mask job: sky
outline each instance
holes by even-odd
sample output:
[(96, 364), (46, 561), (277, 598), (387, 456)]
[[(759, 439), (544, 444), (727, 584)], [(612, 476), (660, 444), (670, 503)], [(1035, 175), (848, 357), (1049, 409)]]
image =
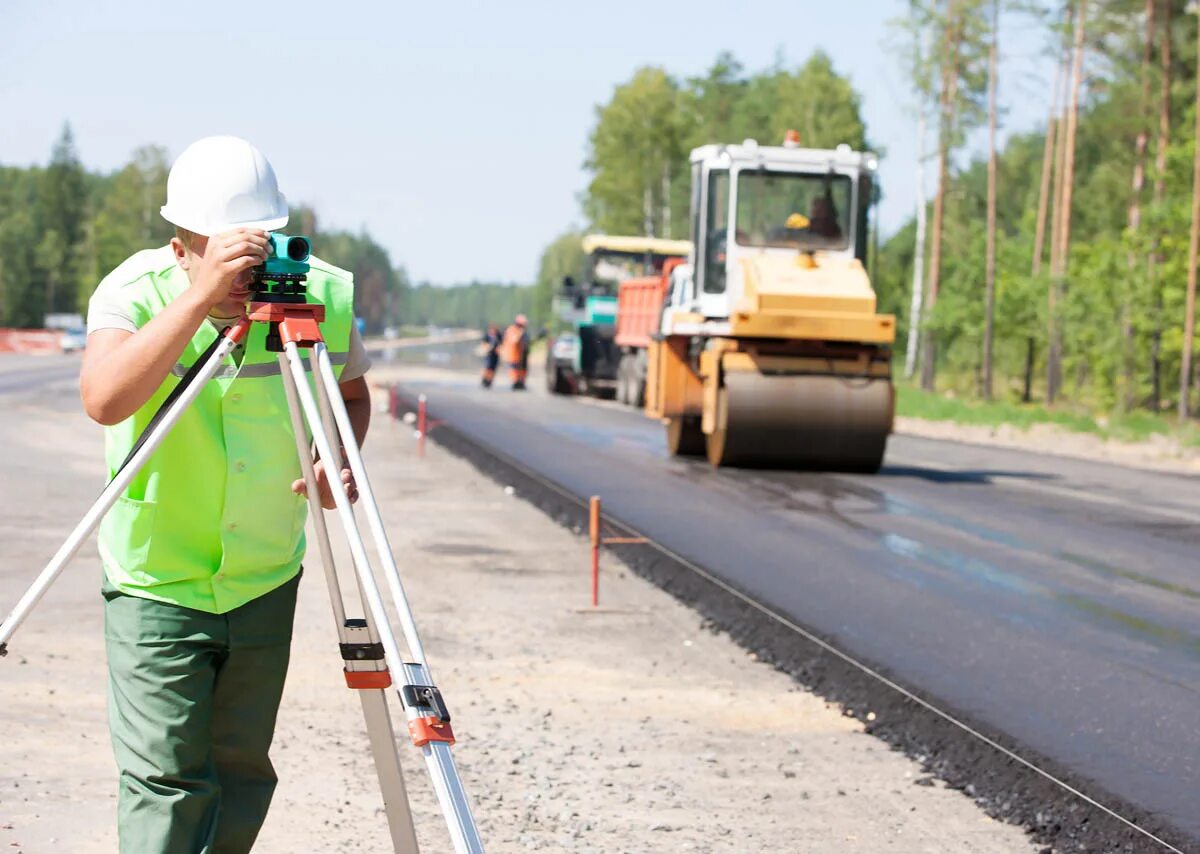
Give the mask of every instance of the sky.
[[(902, 225), (914, 208), (916, 138), (912, 100), (899, 65), (889, 21), (905, 13), (906, 0), (846, 0), (840, 3), (696, 0), (611, 0), (605, 4), (516, 0), (503, 3), (317, 2), (254, 5), (213, 0), (199, 4), (126, 1), (112, 4), (14, 0), (0, 7), (0, 107), (0, 164), (44, 164), (65, 120), (71, 123), (80, 157), (90, 170), (119, 169), (142, 144), (163, 144), (173, 158), (191, 141), (211, 134), (234, 134), (250, 140), (268, 156), (290, 201), (313, 205), (324, 228), (366, 229), (415, 280), (447, 284), (477, 280), (533, 282), (542, 248), (565, 229), (584, 225), (578, 198), (590, 178), (583, 166), (596, 109), (642, 65), (658, 65), (681, 77), (701, 74), (721, 50), (729, 50), (751, 71), (765, 69), (779, 57), (789, 66), (799, 65), (816, 49), (824, 50), (860, 92), (869, 140), (883, 148), (880, 222), (884, 236)], [(1003, 44), (1001, 70), (1002, 136), (1044, 123), (1050, 87), (1039, 33), (1014, 21)], [(984, 138), (976, 133), (970, 147), (980, 151)]]

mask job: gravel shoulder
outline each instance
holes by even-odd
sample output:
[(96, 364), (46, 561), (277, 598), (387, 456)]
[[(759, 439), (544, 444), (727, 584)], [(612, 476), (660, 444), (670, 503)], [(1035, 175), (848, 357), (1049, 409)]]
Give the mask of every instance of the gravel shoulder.
[[(923, 774), (919, 766), (864, 732), (864, 727), (703, 625), (696, 614), (610, 558), (603, 563), (600, 610), (590, 610), (586, 543), (434, 444), (417, 460), (410, 429), (379, 415), (368, 444), (368, 464), (434, 672), (455, 717), (456, 755), (489, 850), (987, 852), (1033, 850), (1022, 830), (989, 819), (968, 797)], [(0, 847), (13, 852), (114, 851), (115, 774), (107, 739), (98, 558), (90, 542), (15, 639), (0, 672)], [(291, 670), (273, 755), (282, 781), (257, 849), (265, 852), (389, 850), (358, 703), (342, 682), (323, 577), (314, 558), (302, 584)], [(0, 423), (4, 490), (0, 490), (0, 608), (7, 611), (87, 507), (100, 486), (101, 433), (81, 415), (71, 382), (6, 397)], [(424, 769), (413, 750), (401, 748), (423, 850), (442, 851), (448, 847)]]
[(1185, 446), (1175, 439), (1158, 435), (1141, 442), (1126, 442), (1102, 438), (1096, 435), (1066, 430), (1052, 424), (1038, 424), (1026, 430), (1007, 424), (992, 426), (967, 425), (902, 416), (896, 416), (895, 429), (898, 434), (1016, 449), (1171, 473), (1200, 474), (1200, 448)]

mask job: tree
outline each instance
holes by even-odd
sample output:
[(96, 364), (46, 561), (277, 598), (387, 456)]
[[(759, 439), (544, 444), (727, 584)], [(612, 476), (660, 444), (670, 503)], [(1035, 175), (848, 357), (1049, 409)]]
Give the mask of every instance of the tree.
[(1200, 22), (1197, 28), (1197, 70), (1195, 88), (1196, 93), (1194, 106), (1195, 118), (1192, 200), (1191, 223), (1189, 243), (1187, 282), (1179, 383), (1178, 417), (1183, 420), (1190, 416), (1190, 388), (1192, 380), (1192, 365), (1197, 277), (1197, 266), (1200, 261)]
[(766, 71), (743, 77), (741, 64), (728, 53), (720, 53), (706, 74), (681, 83), (661, 68), (641, 68), (631, 80), (617, 87), (609, 102), (597, 108), (597, 121), (590, 136), (586, 166), (593, 174), (582, 204), (594, 230), (608, 233), (686, 238), (690, 228), (684, 213), (689, 205), (688, 152), (702, 144), (740, 142), (747, 137), (778, 145), (788, 128), (800, 131), (803, 145), (831, 148), (843, 143), (862, 150), (866, 145), (866, 130), (861, 115), (860, 97), (848, 80), (837, 73), (827, 55), (818, 51), (792, 72), (780, 61)]
[(1055, 237), (1058, 248), (1056, 268), (1051, 270), (1052, 278), (1048, 314), (1050, 325), (1047, 376), (1047, 403), (1054, 403), (1061, 383), (1062, 338), (1057, 315), (1069, 267), (1069, 257), (1077, 132), (1087, 11), (1087, 0), (1077, 0), (1074, 10), (1074, 45), (1072, 54), (1071, 95), (1066, 124), (1062, 181), (1061, 206), (1058, 219), (1059, 227)]
[[(1131, 188), (1127, 219), (1127, 227), (1131, 237), (1136, 237), (1142, 222), (1142, 198), (1145, 186), (1146, 156), (1149, 139), (1149, 124), (1148, 115), (1150, 107), (1155, 24), (1155, 10), (1158, 0), (1145, 0), (1144, 13), (1143, 43), (1139, 73), (1141, 82), (1137, 116), (1138, 124), (1134, 147), (1134, 160), (1131, 179)], [(1134, 364), (1135, 332), (1133, 316), (1134, 310), (1132, 294), (1127, 293), (1133, 289), (1126, 287), (1127, 296), (1122, 306), (1122, 389), (1118, 399), (1122, 409), (1129, 410), (1134, 406)], [(1138, 263), (1136, 252), (1130, 251), (1129, 256), (1130, 279), (1136, 278)]]
[(582, 233), (572, 229), (561, 234), (544, 249), (540, 260), (530, 321), (535, 325), (552, 325), (556, 321), (551, 312), (552, 301), (564, 278), (568, 276), (578, 279), (583, 269)]
[(85, 231), (89, 213), (85, 172), (79, 159), (70, 125), (64, 122), (60, 136), (53, 148), (50, 164), (43, 174), (39, 193), (38, 224), (41, 237), (37, 244), (36, 259), (38, 278), (44, 294), (44, 312), (73, 311), (81, 276)]
[(369, 333), (378, 334), (385, 327), (397, 323), (407, 284), (405, 273), (394, 267), (387, 251), (364, 230), (357, 234), (344, 231), (319, 231), (313, 230), (314, 252), (324, 259), (353, 273), (355, 282), (354, 307), (356, 316), (362, 319)]
[(684, 120), (691, 129), (691, 137), (688, 143), (689, 147), (697, 147), (704, 144), (728, 142), (736, 136), (739, 105), (743, 102), (749, 82), (743, 77), (744, 67), (730, 52), (722, 51), (716, 58), (704, 76), (691, 78), (687, 81), (687, 91), (690, 97), (684, 99), (683, 104), (689, 114)]
[(916, 193), (915, 212), (916, 224), (905, 353), (905, 377), (911, 379), (915, 372), (918, 361), (918, 344), (923, 313), (924, 283), (924, 268), (926, 249), (926, 220), (927, 208), (925, 164), (926, 158), (926, 119), (932, 86), (928, 60), (928, 28), (923, 25), (916, 0), (910, 0), (908, 16), (893, 25), (903, 32), (907, 43), (902, 58), (907, 73), (912, 80), (916, 119)]
[[(1166, 160), (1170, 139), (1171, 88), (1172, 78), (1172, 0), (1164, 0), (1162, 19), (1163, 32), (1160, 42), (1160, 91), (1155, 163), (1154, 206), (1160, 212), (1164, 204), (1166, 188)], [(1163, 261), (1160, 232), (1153, 237), (1154, 247), (1148, 260), (1149, 278), (1155, 315), (1151, 344), (1151, 408), (1156, 412), (1161, 409), (1162, 365), (1162, 322), (1163, 299), (1159, 269)]]
[(160, 216), (159, 209), (166, 196), (166, 183), (169, 170), (167, 151), (160, 146), (146, 146), (135, 150), (130, 162), (108, 179), (91, 226), (90, 254), (94, 262), (91, 273), (81, 283), (77, 302), (82, 306), (100, 279), (136, 251), (165, 245), (174, 234), (174, 227)]
[[(978, 119), (977, 101), (981, 83), (979, 72), (979, 0), (944, 0), (922, 10), (927, 24), (937, 33), (939, 46), (934, 57), (939, 82), (938, 95), (938, 117), (937, 188), (934, 201), (928, 280), (925, 293), (925, 314), (935, 311), (940, 285), (946, 199), (950, 177), (950, 159), (953, 152), (961, 143), (963, 130)], [(926, 390), (933, 390), (936, 370), (936, 338), (932, 329), (923, 328), (921, 354), (921, 387)]]
[(585, 210), (599, 229), (609, 233), (675, 236), (686, 231), (686, 220), (682, 216), (669, 223), (664, 211), (684, 208), (683, 204), (671, 205), (671, 187), (681, 188), (686, 199), (685, 177), (687, 173), (685, 141), (693, 134), (685, 124), (686, 111), (681, 110), (681, 94), (679, 84), (662, 69), (646, 67), (638, 70), (629, 82), (617, 87), (609, 103), (597, 108), (597, 123), (590, 136), (587, 166), (594, 173), (585, 201)]
[(993, 364), (993, 333), (996, 267), (996, 161), (996, 109), (997, 63), (999, 20), (999, 0), (992, 0), (991, 28), (992, 32), (988, 61), (988, 139), (986, 252), (985, 275), (985, 322), (982, 363), (982, 397), (989, 402), (992, 398)]
[(778, 65), (769, 72), (753, 76), (746, 84), (743, 98), (738, 101), (734, 114), (734, 138), (722, 140), (739, 142), (744, 138), (754, 138), (766, 144), (780, 144), (788, 130), (798, 130), (802, 145), (814, 148), (833, 148), (843, 143), (859, 151), (867, 147), (865, 125), (861, 116), (861, 99), (849, 81), (837, 73), (829, 56), (819, 49), (800, 67), (791, 73)]

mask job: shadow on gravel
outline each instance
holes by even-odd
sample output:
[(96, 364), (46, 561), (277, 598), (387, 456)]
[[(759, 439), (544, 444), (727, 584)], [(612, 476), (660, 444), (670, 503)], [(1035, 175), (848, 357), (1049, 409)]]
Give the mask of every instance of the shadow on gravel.
[(918, 466), (899, 466), (885, 465), (876, 476), (881, 477), (913, 477), (941, 484), (991, 484), (994, 478), (1000, 477), (1014, 479), (1037, 480), (1045, 481), (1059, 479), (1055, 475), (1033, 472), (1005, 470), (950, 470), (925, 468)]

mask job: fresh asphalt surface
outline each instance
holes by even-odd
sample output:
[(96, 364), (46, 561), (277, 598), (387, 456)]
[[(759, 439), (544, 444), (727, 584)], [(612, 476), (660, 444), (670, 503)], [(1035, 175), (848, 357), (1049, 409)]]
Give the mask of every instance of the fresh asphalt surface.
[(602, 495), (605, 512), (784, 616), (883, 670), (923, 695), (1008, 737), (1200, 840), (1200, 479), (976, 445), (893, 435), (881, 474), (867, 475), (712, 469), (705, 461), (668, 458), (661, 425), (614, 403), (551, 397), (539, 387), (517, 396), (503, 384), (486, 392), (468, 374), (457, 380), (404, 382), (405, 391), (427, 393), (431, 415), (579, 496)]
[[(704, 462), (668, 458), (660, 425), (613, 403), (549, 397), (540, 387), (518, 396), (502, 385), (486, 393), (466, 374), (440, 382), (406, 382), (406, 389), (428, 393), (432, 415), (580, 496), (602, 495), (606, 512), (778, 612), (882, 669), (927, 697), (985, 724), (1200, 839), (1200, 479), (981, 446), (893, 435), (883, 471), (875, 476), (744, 470), (715, 471)], [(80, 357), (76, 356), (6, 356), (0, 367), (0, 414), (5, 394), (75, 381)], [(444, 365), (450, 356), (413, 354), (401, 358)]]

